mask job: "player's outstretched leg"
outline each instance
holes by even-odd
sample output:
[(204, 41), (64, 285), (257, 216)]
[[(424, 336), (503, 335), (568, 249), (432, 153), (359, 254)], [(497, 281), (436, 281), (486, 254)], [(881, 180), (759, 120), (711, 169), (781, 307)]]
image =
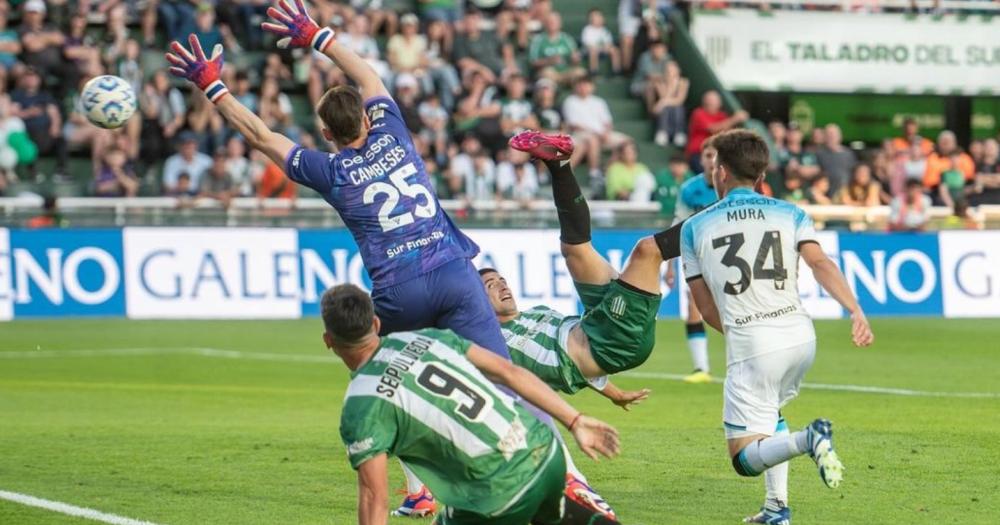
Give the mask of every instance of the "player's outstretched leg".
[(429, 491), (410, 469), (400, 461), (407, 484), (406, 495), (402, 503), (397, 509), (392, 512), (392, 516), (419, 518), (430, 516), (436, 512), (437, 508), (436, 502), (433, 496)]
[(569, 162), (574, 146), (572, 139), (565, 135), (549, 135), (530, 130), (519, 133), (510, 139), (510, 147), (525, 152), (545, 163), (552, 176), (553, 197), (560, 227), (561, 250), (571, 277), (577, 283), (603, 285), (618, 277), (617, 272), (594, 248), (591, 242), (591, 228), (589, 207)]
[(732, 456), (732, 463), (737, 473), (743, 476), (758, 476), (770, 468), (801, 455), (809, 455), (815, 462), (819, 470), (820, 477), (829, 488), (836, 488), (842, 479), (844, 468), (833, 448), (832, 437), (832, 424), (827, 419), (817, 419), (803, 430), (790, 435), (776, 435), (751, 441)]

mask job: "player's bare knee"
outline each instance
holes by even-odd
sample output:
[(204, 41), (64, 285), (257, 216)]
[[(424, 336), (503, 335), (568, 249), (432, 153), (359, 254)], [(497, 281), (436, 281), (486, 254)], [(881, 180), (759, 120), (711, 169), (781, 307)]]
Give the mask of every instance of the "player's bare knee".
[(648, 260), (660, 260), (662, 257), (658, 246), (655, 240), (652, 236), (648, 236), (639, 240), (634, 247), (631, 256), (632, 259)]

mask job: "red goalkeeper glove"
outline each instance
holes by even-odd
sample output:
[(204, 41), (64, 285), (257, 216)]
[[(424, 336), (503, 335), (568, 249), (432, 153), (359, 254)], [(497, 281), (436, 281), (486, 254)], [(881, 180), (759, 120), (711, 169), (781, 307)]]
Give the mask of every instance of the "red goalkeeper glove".
[(177, 41), (172, 42), (170, 46), (172, 53), (166, 53), (165, 57), (172, 65), (169, 70), (173, 75), (186, 79), (194, 84), (203, 91), (209, 100), (214, 103), (221, 99), (229, 91), (219, 78), (223, 67), (223, 47), (219, 43), (214, 47), (211, 58), (207, 58), (196, 35), (190, 34), (188, 40), (191, 50), (190, 52)]
[(266, 14), (278, 23), (264, 22), (261, 26), (263, 30), (283, 37), (277, 42), (278, 48), (302, 48), (311, 47), (317, 51), (322, 52), (334, 41), (334, 31), (329, 28), (321, 28), (309, 15), (303, 0), (294, 0), (294, 5), (287, 0), (279, 0), (277, 5), (281, 8), (269, 7)]

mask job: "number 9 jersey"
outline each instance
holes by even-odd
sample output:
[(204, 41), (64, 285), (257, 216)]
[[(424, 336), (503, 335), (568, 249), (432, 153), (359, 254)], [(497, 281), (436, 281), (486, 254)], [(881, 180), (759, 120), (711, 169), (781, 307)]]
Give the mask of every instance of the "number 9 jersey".
[(475, 257), (479, 247), (461, 232), (441, 208), (420, 156), (416, 151), (397, 104), (390, 97), (375, 97), (365, 101), (365, 109), (372, 126), (364, 145), (358, 148), (346, 148), (334, 154), (294, 147), (285, 159), (285, 172), (291, 180), (315, 190), (336, 209), (357, 243), (376, 290), (418, 277), (452, 260)]
[(727, 342), (727, 360), (729, 365), (766, 353), (814, 341), (815, 335), (811, 319), (801, 303), (797, 285), (799, 248), (804, 243), (817, 242), (812, 220), (804, 211), (793, 204), (760, 195), (747, 188), (734, 188), (723, 199), (687, 220), (681, 230), (681, 248), (684, 272), (688, 282), (702, 278), (708, 287), (719, 311)]

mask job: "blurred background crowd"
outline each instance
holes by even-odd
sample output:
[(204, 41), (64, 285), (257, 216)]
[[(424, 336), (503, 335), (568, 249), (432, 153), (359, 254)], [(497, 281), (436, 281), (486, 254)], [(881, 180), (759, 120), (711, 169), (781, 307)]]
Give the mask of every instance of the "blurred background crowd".
[[(694, 93), (670, 49), (671, 20), (682, 19), (688, 3), (663, 0), (608, 0), (606, 8), (579, 13), (564, 8), (573, 2), (542, 0), (310, 0), (318, 23), (335, 28), (338, 41), (366, 58), (394, 94), (441, 198), (475, 202), (511, 200), (525, 203), (548, 196), (546, 171), (505, 145), (508, 138), (524, 128), (572, 134), (577, 147), (572, 162), (595, 199), (659, 202), (664, 216), (672, 215), (680, 183), (702, 170), (701, 145), (711, 134), (742, 125), (751, 117), (744, 111), (727, 112), (719, 92)], [(272, 127), (308, 147), (331, 149), (322, 139), (312, 107), (327, 87), (348, 81), (326, 57), (302, 50), (280, 51), (260, 29), (269, 0), (20, 0), (0, 1), (0, 144), (0, 195), (51, 188), (62, 195), (203, 197), (227, 202), (237, 196), (295, 199), (299, 191), (274, 164), (247, 148), (199, 91), (191, 89), (167, 75), (162, 57), (167, 42), (195, 32), (206, 49), (222, 42), (227, 53), (224, 79), (233, 94)], [(977, 140), (962, 148), (951, 131), (924, 138), (915, 120), (906, 120), (900, 133), (876, 148), (848, 147), (836, 122), (805, 130), (778, 120), (767, 125), (774, 152), (764, 192), (799, 203), (892, 206), (894, 229), (922, 229), (931, 204), (952, 206), (961, 222), (969, 206), (1000, 203), (1000, 154), (997, 139)], [(108, 132), (87, 123), (78, 96), (84, 82), (99, 74), (116, 74), (131, 83), (140, 101), (137, 115), (122, 129)], [(845, 2), (843, 9), (878, 9), (878, 2)], [(788, 8), (783, 4), (742, 2), (756, 8)], [(727, 7), (727, 2), (703, 2), (702, 7)], [(614, 11), (614, 24), (604, 17)]]

